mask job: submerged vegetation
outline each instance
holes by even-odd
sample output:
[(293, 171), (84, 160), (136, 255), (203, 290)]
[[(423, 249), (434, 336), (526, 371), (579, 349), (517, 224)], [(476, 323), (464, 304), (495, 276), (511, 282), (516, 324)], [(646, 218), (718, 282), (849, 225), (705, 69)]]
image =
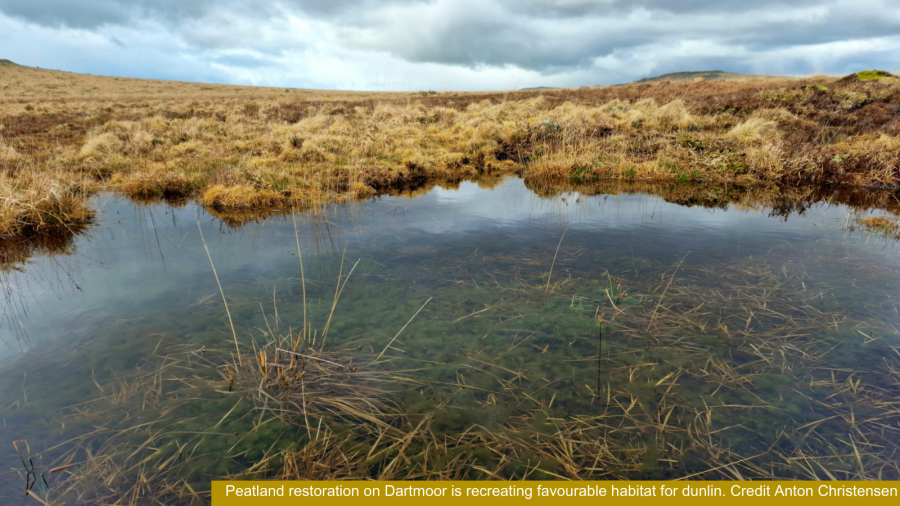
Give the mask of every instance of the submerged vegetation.
[(708, 182), (842, 183), (858, 185), (897, 185), (900, 180), (900, 80), (886, 72), (868, 71), (842, 78), (752, 78), (716, 81), (664, 81), (609, 87), (491, 93), (356, 93), (218, 86), (107, 78), (8, 66), (0, 68), (0, 171), (4, 173), (0, 232), (5, 235), (24, 233), (48, 223), (81, 223), (86, 217), (84, 198), (97, 189), (117, 189), (137, 198), (197, 199), (213, 209), (299, 207), (371, 196), (382, 191), (420, 185), (428, 180), (452, 183), (486, 173), (517, 172), (530, 179), (591, 181), (609, 178), (661, 182)]
[[(618, 241), (557, 223), (551, 232), (530, 228), (526, 244), (509, 245), (506, 237), (462, 245), (434, 237), (353, 263), (338, 250), (324, 273), (304, 252), (321, 246), (289, 217), (278, 234), (291, 235), (281, 246), (296, 244), (287, 278), (242, 287), (210, 268), (198, 235), (196, 252), (214, 291), (175, 315), (176, 326), (148, 325), (149, 334), (121, 336), (115, 326), (106, 340), (93, 339), (58, 354), (34, 353), (22, 358), (47, 374), (0, 377), (0, 388), (9, 392), (0, 412), (26, 441), (4, 449), (23, 458), (15, 473), (0, 474), (5, 490), (29, 494), (47, 504), (204, 504), (211, 479), (775, 479), (898, 479), (900, 472), (895, 454), (900, 448), (900, 361), (895, 270), (840, 242), (792, 242), (733, 258), (701, 251), (654, 255), (640, 250), (622, 254)], [(669, 187), (667, 198), (715, 206), (716, 193), (689, 199), (683, 185)], [(780, 198), (803, 205), (815, 195), (764, 194), (775, 212)], [(52, 372), (66, 369), (81, 381), (65, 384)], [(741, 199), (723, 192), (734, 204), (754, 206), (748, 190)], [(648, 191), (651, 187), (622, 186), (619, 191)], [(862, 222), (884, 228), (886, 217)], [(853, 279), (842, 277), (848, 265)]]

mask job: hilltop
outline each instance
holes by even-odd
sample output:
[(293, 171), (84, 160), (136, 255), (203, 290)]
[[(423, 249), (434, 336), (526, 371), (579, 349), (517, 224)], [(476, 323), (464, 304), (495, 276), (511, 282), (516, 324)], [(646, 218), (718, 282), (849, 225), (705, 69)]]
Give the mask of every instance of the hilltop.
[[(103, 76), (31, 67), (0, 59), (0, 103), (12, 101), (83, 101), (117, 99), (176, 99), (181, 98), (206, 99), (210, 98), (263, 99), (276, 100), (283, 97), (289, 97), (325, 101), (370, 98), (377, 94), (372, 93), (275, 87), (236, 85), (107, 76)], [(380, 97), (389, 93), (380, 93)]]
[(731, 80), (761, 78), (774, 78), (774, 76), (768, 76), (752, 74), (747, 74), (727, 72), (719, 70), (712, 70), (708, 71), (690, 71), (669, 73), (654, 77), (647, 77), (633, 82), (640, 83), (667, 81), (681, 81), (698, 79), (709, 80)]

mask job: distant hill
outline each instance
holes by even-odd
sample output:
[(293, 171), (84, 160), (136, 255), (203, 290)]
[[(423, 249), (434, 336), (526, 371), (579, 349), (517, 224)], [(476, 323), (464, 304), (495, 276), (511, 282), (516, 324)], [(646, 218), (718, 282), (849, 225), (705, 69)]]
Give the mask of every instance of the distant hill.
[(6, 59), (0, 59), (0, 110), (3, 103), (9, 101), (45, 101), (51, 99), (72, 99), (76, 100), (99, 99), (118, 101), (130, 97), (143, 100), (150, 98), (155, 99), (185, 97), (209, 99), (216, 98), (233, 98), (237, 100), (251, 100), (260, 99), (277, 100), (284, 99), (324, 101), (361, 100), (390, 97), (394, 95), (407, 97), (410, 93), (390, 92), (363, 92), (235, 85), (91, 75), (57, 70), (44, 69), (16, 63)]
[(677, 72), (664, 74), (656, 77), (643, 78), (634, 82), (639, 83), (666, 81), (675, 81), (692, 80), (698, 78), (706, 80), (723, 80), (771, 77), (752, 74), (746, 74), (734, 73), (717, 70), (710, 71), (699, 71)]

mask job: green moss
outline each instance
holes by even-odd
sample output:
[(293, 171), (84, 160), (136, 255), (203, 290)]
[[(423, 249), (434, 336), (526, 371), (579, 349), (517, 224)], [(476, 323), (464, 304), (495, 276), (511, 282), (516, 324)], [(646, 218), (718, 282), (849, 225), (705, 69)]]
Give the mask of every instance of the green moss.
[(698, 153), (704, 153), (707, 149), (706, 143), (702, 140), (688, 135), (683, 135), (677, 142), (678, 145), (685, 148)]
[(866, 71), (862, 71), (855, 74), (858, 79), (862, 81), (869, 81), (880, 80), (891, 75), (883, 71), (875, 70), (868, 70)]
[(667, 160), (659, 160), (659, 166), (663, 168), (667, 169), (674, 174), (679, 173), (679, 168), (677, 163), (673, 161)]
[(589, 167), (580, 167), (574, 167), (572, 172), (569, 177), (573, 181), (577, 183), (582, 183), (588, 181), (595, 181), (599, 180), (599, 176), (595, 173), (593, 173)]

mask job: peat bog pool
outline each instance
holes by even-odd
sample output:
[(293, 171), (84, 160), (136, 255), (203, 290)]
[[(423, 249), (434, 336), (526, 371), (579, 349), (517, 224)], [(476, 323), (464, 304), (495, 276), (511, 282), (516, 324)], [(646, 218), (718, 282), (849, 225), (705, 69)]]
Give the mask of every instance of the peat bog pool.
[(714, 208), (676, 205), (654, 195), (564, 192), (540, 197), (517, 177), (488, 184), (463, 183), (456, 189), (438, 189), (256, 220), (219, 219), (197, 205), (138, 204), (113, 194), (95, 197), (98, 220), (62, 254), (42, 254), (2, 271), (4, 300), (0, 330), (0, 496), (27, 504), (26, 487), (45, 501), (98, 502), (114, 497), (159, 498), (165, 502), (201, 502), (212, 478), (575, 479), (642, 479), (695, 478), (900, 479), (900, 248), (896, 241), (853, 226), (857, 217), (886, 214), (822, 201), (790, 212), (747, 201)]

